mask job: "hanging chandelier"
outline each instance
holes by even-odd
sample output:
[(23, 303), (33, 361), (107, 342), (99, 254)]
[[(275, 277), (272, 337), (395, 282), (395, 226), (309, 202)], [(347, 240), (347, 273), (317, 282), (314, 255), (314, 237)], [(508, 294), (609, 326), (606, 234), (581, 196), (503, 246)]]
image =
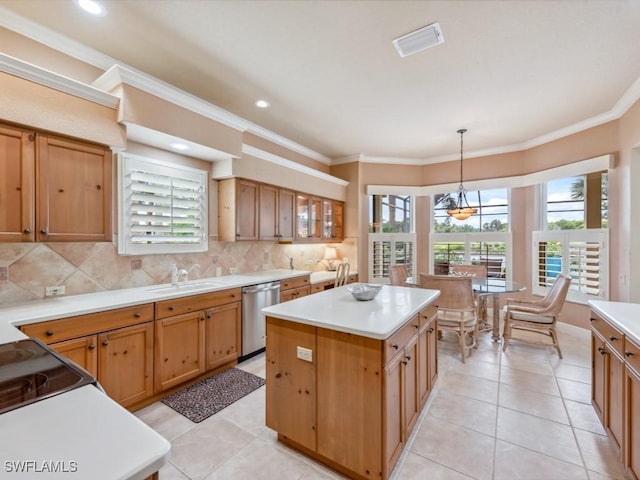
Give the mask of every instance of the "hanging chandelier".
[(466, 196), (466, 191), (463, 186), (463, 134), (468, 131), (465, 129), (461, 129), (456, 132), (460, 134), (460, 184), (457, 191), (457, 196), (456, 207), (447, 211), (448, 214), (458, 220), (465, 220), (477, 212), (477, 208), (471, 208), (468, 203)]

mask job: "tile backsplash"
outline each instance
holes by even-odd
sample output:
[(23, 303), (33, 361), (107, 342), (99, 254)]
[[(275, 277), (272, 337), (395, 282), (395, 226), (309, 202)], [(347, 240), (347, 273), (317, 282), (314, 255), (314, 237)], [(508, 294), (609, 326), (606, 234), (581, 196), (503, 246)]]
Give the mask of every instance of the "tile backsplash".
[[(72, 295), (165, 283), (169, 283), (172, 263), (191, 271), (189, 279), (214, 277), (219, 266), (223, 275), (228, 275), (233, 267), (239, 274), (274, 268), (289, 268), (292, 262), (296, 270), (321, 271), (326, 269), (322, 259), (326, 244), (280, 244), (272, 242), (222, 242), (210, 241), (208, 252), (193, 254), (118, 256), (116, 245), (110, 243), (12, 243), (0, 244), (0, 307), (41, 299), (45, 297), (45, 286), (65, 285), (66, 295)], [(335, 245), (339, 258), (349, 257), (353, 270), (357, 270), (356, 259), (356, 242), (348, 240)]]

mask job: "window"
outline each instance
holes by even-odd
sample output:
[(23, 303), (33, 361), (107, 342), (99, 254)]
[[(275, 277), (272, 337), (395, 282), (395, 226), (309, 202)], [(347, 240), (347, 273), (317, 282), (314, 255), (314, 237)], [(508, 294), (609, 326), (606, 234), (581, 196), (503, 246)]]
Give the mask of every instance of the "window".
[(415, 269), (415, 244), (416, 240), (413, 222), (413, 197), (409, 195), (369, 195), (370, 228), (368, 249), (369, 255), (369, 273), (368, 277), (372, 283), (389, 283), (389, 276), (388, 269), (390, 265), (405, 264), (409, 276), (413, 276)]
[(121, 204), (119, 236), (119, 254), (127, 254), (201, 252), (207, 250), (207, 172), (188, 167), (166, 163), (129, 154), (122, 154), (119, 159), (119, 206)]
[(434, 195), (433, 216), (433, 227), (430, 239), (431, 249), (431, 262), (434, 274), (448, 274), (451, 265), (460, 264), (483, 264), (487, 266), (488, 275), (492, 277), (510, 277), (511, 253), (511, 235), (509, 231), (509, 191), (506, 187), (467, 192), (467, 199), (471, 207), (478, 208), (478, 213), (466, 220), (460, 221), (448, 215), (447, 210), (455, 206), (456, 193)]
[(546, 213), (543, 223), (546, 229), (533, 232), (533, 250), (532, 281), (534, 294), (545, 295), (559, 273), (563, 273), (571, 276), (572, 282), (568, 295), (569, 300), (584, 303), (590, 299), (608, 299), (608, 233), (607, 228), (608, 191), (607, 173), (604, 171), (550, 180), (541, 186), (546, 204)]

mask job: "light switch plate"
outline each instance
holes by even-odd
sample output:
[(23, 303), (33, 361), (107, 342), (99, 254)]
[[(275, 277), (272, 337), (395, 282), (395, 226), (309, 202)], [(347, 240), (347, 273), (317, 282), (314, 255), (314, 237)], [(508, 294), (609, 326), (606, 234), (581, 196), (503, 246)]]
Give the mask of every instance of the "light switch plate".
[(297, 358), (298, 358), (305, 361), (311, 362), (313, 361), (312, 354), (312, 350), (304, 347), (298, 346), (297, 347)]

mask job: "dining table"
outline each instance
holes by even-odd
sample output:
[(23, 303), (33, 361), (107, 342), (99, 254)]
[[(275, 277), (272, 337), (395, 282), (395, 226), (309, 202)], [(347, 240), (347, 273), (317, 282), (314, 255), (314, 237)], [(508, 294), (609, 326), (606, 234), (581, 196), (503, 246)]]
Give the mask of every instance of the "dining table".
[[(504, 294), (521, 292), (526, 290), (526, 286), (517, 282), (498, 277), (490, 277), (484, 278), (472, 277), (472, 287), (474, 294), (478, 301), (478, 312), (480, 324), (479, 330), (484, 332), (491, 331), (493, 341), (500, 341), (500, 296)], [(487, 311), (486, 306), (491, 298), (492, 304), (492, 309), (491, 322), (487, 322), (486, 313)], [(418, 279), (410, 276), (405, 283), (409, 286), (418, 286)]]

